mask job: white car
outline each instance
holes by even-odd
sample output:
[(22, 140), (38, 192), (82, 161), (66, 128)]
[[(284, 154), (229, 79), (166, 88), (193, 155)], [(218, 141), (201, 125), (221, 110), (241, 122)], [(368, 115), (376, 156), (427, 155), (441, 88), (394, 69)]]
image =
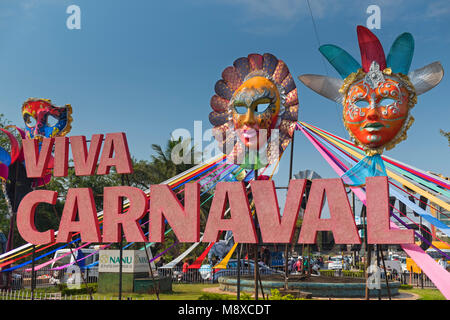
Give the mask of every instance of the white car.
[(333, 270), (341, 270), (343, 269), (343, 265), (342, 256), (336, 256), (331, 258), (330, 259), (328, 265), (328, 269)]

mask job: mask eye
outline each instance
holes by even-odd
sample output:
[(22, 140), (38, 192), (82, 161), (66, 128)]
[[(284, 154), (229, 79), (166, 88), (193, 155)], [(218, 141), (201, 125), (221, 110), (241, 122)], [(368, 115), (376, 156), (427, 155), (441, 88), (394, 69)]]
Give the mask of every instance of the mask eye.
[(47, 125), (51, 127), (55, 126), (55, 125), (60, 121), (51, 115), (50, 114), (47, 118)]
[(370, 105), (369, 104), (367, 101), (363, 100), (358, 100), (360, 101), (357, 101), (354, 103), (357, 107), (362, 108), (366, 108)]
[(388, 106), (395, 103), (397, 101), (391, 98), (384, 98), (379, 102), (379, 106)]
[(28, 114), (25, 114), (23, 118), (24, 118), (24, 121), (27, 126), (27, 127), (32, 128), (34, 128), (35, 127), (37, 123), (35, 119), (36, 118), (34, 118)]
[(236, 112), (237, 113), (241, 115), (246, 114), (247, 112), (247, 107), (242, 105), (235, 105), (234, 108)]
[(256, 108), (255, 112), (259, 113), (263, 113), (264, 112), (268, 109), (271, 104), (272, 103), (261, 103), (257, 105)]

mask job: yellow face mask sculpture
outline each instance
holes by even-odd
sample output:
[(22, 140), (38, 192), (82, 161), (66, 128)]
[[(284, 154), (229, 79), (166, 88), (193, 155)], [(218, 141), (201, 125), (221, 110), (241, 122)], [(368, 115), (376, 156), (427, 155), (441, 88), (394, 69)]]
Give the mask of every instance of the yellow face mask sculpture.
[(291, 140), (297, 119), (298, 107), (298, 98), (295, 83), (286, 65), (271, 54), (253, 54), (236, 60), (232, 66), (225, 69), (222, 74), (222, 79), (217, 82), (215, 86), (216, 93), (211, 100), (212, 111), (209, 116), (210, 122), (214, 125), (213, 132), (222, 152), (226, 154), (228, 160), (249, 169), (257, 169), (276, 162)]

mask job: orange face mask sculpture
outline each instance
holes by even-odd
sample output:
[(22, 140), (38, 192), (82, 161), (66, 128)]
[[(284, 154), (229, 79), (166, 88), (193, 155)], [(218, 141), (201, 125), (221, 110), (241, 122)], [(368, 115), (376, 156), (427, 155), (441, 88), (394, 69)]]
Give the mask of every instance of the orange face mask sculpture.
[[(343, 118), (346, 129), (358, 144), (364, 146), (368, 154), (382, 153), (383, 149), (391, 149), (397, 143), (406, 138), (406, 133), (414, 119), (409, 115), (409, 111), (415, 104), (417, 99), (414, 89), (408, 79), (382, 73), (379, 69), (369, 71), (369, 76), (365, 75), (363, 80), (355, 81), (347, 88), (342, 89), (347, 91), (343, 105)], [(376, 69), (378, 66), (374, 61), (371, 69)], [(375, 82), (370, 76), (376, 77)], [(354, 77), (358, 79), (358, 72)], [(359, 75), (361, 78), (362, 74), (360, 71)]]
[(362, 147), (369, 159), (363, 158), (365, 168), (373, 166), (373, 175), (380, 175), (375, 168), (377, 164), (382, 167), (381, 173), (385, 172), (380, 155), (386, 150), (392, 149), (397, 144), (406, 139), (408, 130), (415, 119), (410, 115), (410, 111), (417, 102), (417, 96), (431, 89), (439, 83), (443, 76), (443, 68), (439, 62), (435, 62), (415, 71), (409, 72), (414, 49), (414, 41), (412, 35), (408, 33), (401, 34), (394, 42), (387, 57), (377, 37), (369, 30), (362, 26), (358, 26), (357, 31), (361, 57), (361, 65), (344, 50), (334, 45), (325, 45), (320, 47), (320, 51), (340, 74), (343, 80), (319, 75), (303, 75), (299, 78), (306, 86), (325, 97), (343, 105), (343, 122), (349, 134), (356, 144)]
[(221, 80), (216, 83), (215, 88), (216, 93), (211, 100), (212, 111), (209, 116), (210, 122), (214, 125), (213, 132), (222, 152), (226, 154), (229, 161), (248, 169), (257, 169), (276, 162), (291, 140), (297, 119), (298, 105), (297, 90), (293, 79), (285, 63), (272, 55), (267, 53), (263, 55), (252, 54), (237, 60), (223, 71)]

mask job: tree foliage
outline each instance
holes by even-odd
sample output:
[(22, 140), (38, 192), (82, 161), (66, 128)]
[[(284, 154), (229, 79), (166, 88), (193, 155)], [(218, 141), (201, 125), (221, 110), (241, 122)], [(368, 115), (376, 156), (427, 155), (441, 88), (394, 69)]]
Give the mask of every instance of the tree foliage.
[(440, 130), (441, 135), (442, 135), (448, 139), (448, 142), (450, 148), (450, 131), (447, 131), (447, 132), (441, 129)]

